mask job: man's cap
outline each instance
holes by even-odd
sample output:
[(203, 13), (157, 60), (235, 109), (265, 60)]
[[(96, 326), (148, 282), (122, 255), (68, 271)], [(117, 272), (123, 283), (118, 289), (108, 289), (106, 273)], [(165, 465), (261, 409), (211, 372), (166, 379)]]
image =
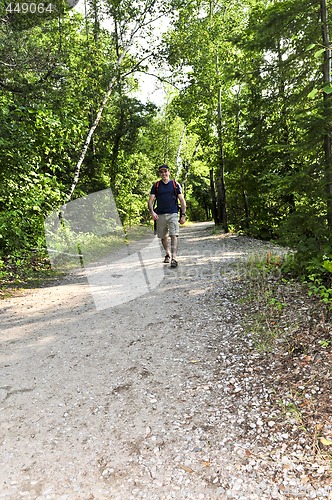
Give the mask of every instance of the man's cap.
[(158, 170), (160, 171), (162, 170), (166, 170), (164, 169), (169, 170), (169, 168), (167, 164), (164, 164), (160, 166)]

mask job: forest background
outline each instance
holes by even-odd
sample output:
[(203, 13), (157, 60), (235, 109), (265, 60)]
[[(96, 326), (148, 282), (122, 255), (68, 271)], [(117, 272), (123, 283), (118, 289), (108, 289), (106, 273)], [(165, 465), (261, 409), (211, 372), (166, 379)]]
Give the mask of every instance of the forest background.
[[(189, 220), (213, 219), (225, 232), (234, 231), (287, 245), (296, 251), (290, 268), (312, 284), (326, 301), (331, 301), (332, 254), (330, 237), (332, 226), (332, 104), (330, 26), (325, 0), (287, 0), (266, 2), (259, 0), (204, 1), (198, 0), (85, 0), (83, 16), (57, 0), (52, 3), (1, 3), (0, 22), (0, 271), (3, 276), (18, 265), (46, 255), (44, 220), (53, 211), (69, 201), (111, 187), (123, 227), (150, 223), (147, 199), (159, 165), (165, 162), (169, 164), (176, 179), (182, 184), (188, 207)], [(166, 90), (167, 96), (162, 107), (138, 98), (139, 74), (152, 74)]]

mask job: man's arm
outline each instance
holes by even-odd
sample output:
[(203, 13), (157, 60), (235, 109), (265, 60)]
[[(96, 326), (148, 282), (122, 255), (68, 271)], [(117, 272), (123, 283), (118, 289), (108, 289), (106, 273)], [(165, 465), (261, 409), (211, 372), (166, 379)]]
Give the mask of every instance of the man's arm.
[(154, 194), (150, 194), (148, 202), (148, 207), (150, 212), (153, 219), (154, 220), (158, 220), (158, 216), (154, 210), (153, 207), (154, 202), (155, 198), (155, 196)]
[(179, 194), (178, 195), (178, 199), (180, 200), (181, 208), (181, 214), (180, 223), (183, 224), (184, 224), (186, 215), (186, 204), (185, 199), (182, 193), (181, 193)]

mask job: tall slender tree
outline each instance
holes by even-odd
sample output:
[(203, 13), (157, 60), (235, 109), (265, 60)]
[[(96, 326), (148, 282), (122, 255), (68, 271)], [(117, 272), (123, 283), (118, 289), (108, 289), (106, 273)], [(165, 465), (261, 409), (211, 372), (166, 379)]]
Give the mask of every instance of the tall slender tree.
[(332, 116), (331, 112), (332, 106), (332, 97), (331, 93), (332, 89), (331, 60), (332, 57), (328, 18), (328, 9), (326, 0), (320, 0), (320, 12), (322, 31), (322, 40), (324, 48), (323, 78), (324, 88), (324, 114), (326, 119), (326, 123), (324, 139), (325, 167), (325, 172), (327, 196), (327, 217), (329, 229), (332, 230), (332, 131), (331, 120)]

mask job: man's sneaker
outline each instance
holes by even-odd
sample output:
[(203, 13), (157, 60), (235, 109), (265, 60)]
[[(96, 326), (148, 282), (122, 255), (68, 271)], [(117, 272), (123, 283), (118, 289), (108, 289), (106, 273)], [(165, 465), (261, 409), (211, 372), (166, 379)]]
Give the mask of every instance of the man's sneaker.
[(171, 262), (170, 261), (170, 256), (169, 255), (165, 255), (164, 261), (162, 262), (167, 263)]
[(178, 262), (174, 259), (172, 259), (171, 262), (171, 266), (172, 268), (176, 268), (178, 266)]

